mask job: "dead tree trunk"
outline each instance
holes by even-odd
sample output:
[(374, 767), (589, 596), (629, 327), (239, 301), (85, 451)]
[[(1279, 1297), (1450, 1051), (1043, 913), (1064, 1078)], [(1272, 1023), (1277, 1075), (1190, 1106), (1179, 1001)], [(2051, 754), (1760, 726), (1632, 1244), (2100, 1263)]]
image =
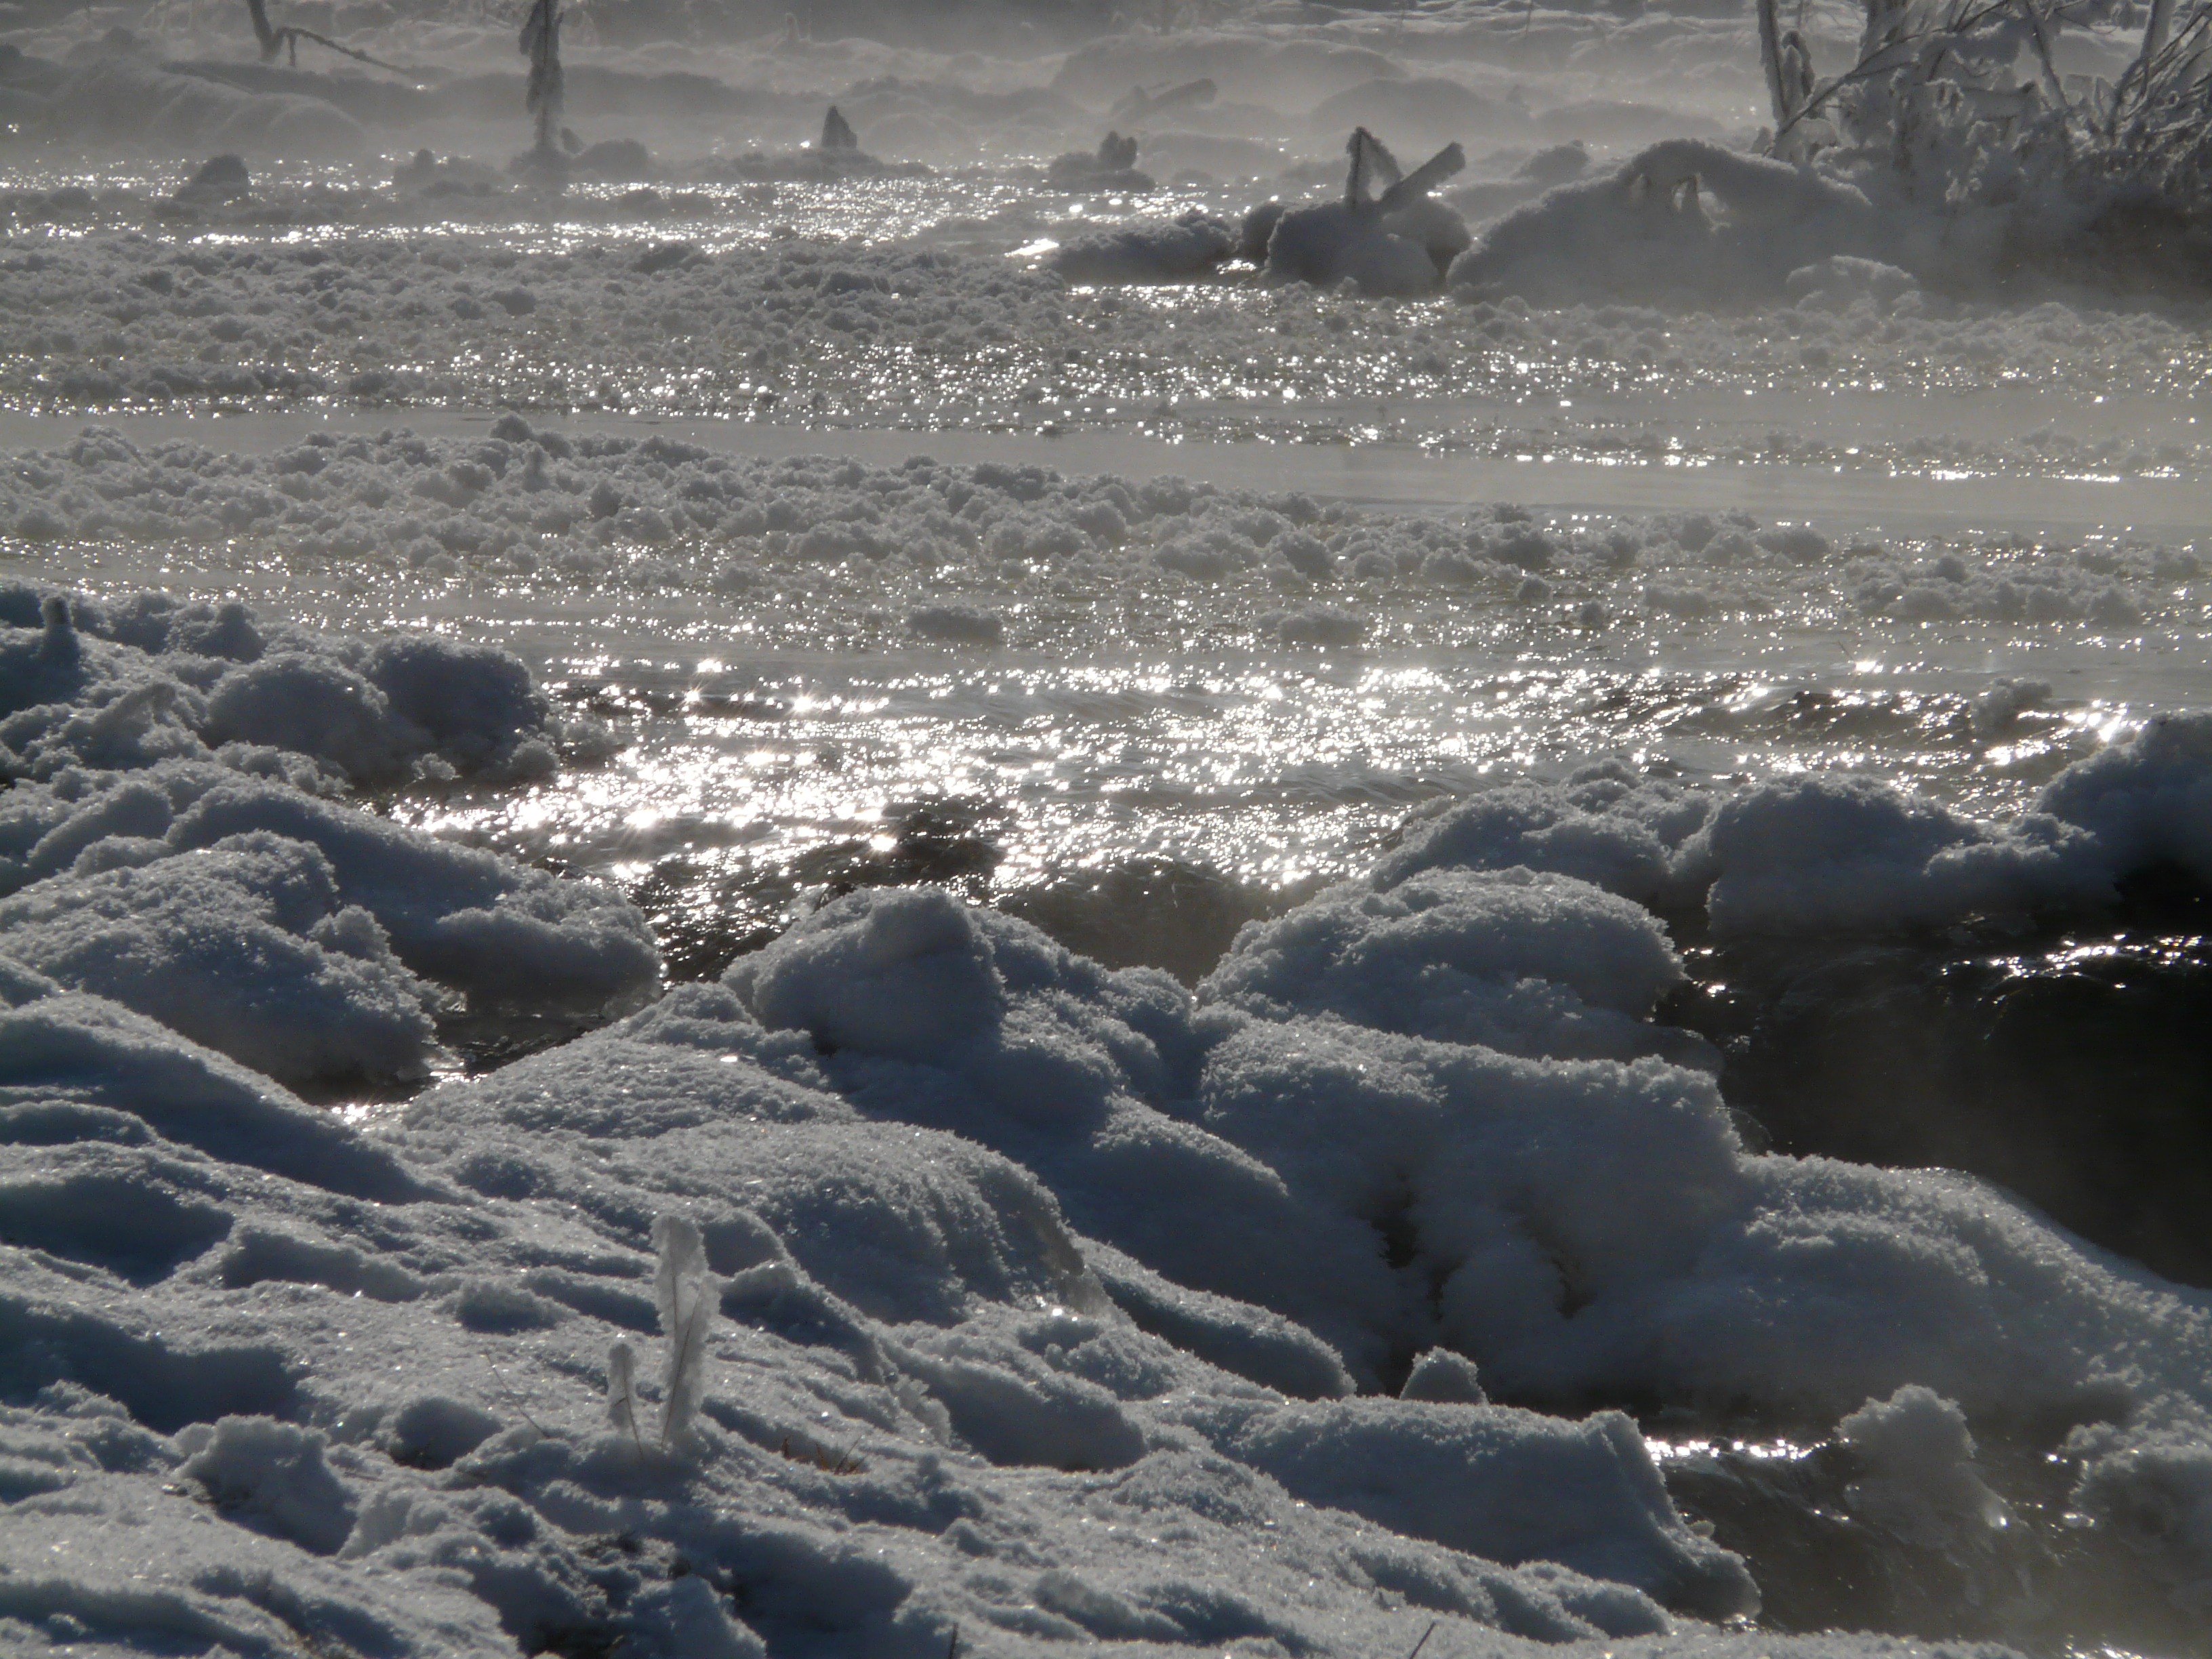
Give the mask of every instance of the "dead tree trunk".
[(1790, 107), (1784, 70), (1778, 0), (1757, 0), (1756, 10), (1762, 64), (1768, 88), (1776, 134), (1780, 136), (1790, 126), (1795, 112)]
[(557, 0), (534, 0), (520, 34), (520, 51), (531, 63), (525, 105), (535, 120), (535, 150), (540, 156), (558, 154), (557, 140), (564, 104), (564, 77), (559, 55), (558, 35), (562, 20)]

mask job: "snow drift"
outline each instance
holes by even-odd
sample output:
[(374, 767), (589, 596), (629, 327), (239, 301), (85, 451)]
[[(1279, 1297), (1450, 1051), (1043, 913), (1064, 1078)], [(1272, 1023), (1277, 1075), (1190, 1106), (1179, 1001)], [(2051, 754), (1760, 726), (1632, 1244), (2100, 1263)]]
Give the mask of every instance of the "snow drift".
[(538, 776), (553, 764), (548, 712), (520, 663), (499, 651), (420, 636), (368, 644), (262, 625), (243, 605), (185, 606), (150, 593), (109, 608), (19, 586), (0, 593), (0, 763), (14, 780), (0, 816), (0, 953), (64, 984), (114, 1000), (292, 1084), (421, 1079), (439, 1053), (434, 1018), (461, 1008), (589, 1019), (635, 1004), (655, 983), (659, 958), (641, 916), (618, 893), (591, 882), (566, 882), (408, 830), (342, 802), (352, 787), (430, 778)]
[[(1860, 1653), (1855, 1638), (1730, 1636), (1704, 1624), (1757, 1606), (1746, 1565), (1685, 1522), (1622, 1401), (1840, 1431), (1865, 1463), (1849, 1504), (1932, 1539), (1990, 1523), (1972, 1438), (1998, 1432), (2069, 1461), (2094, 1537), (2151, 1563), (2178, 1611), (2208, 1594), (2212, 1556), (2155, 1517), (2189, 1500), (2212, 1437), (2212, 1328), (2197, 1298), (2089, 1250), (1978, 1182), (1748, 1152), (1694, 1042), (1651, 1023), (1682, 969), (1650, 904), (1707, 903), (1716, 929), (1908, 928), (1995, 903), (2088, 904), (2129, 869), (2194, 858), (2203, 716), (2163, 720), (2062, 775), (2027, 819), (1992, 827), (1848, 781), (1794, 778), (1721, 796), (1607, 765), (1483, 793), (1417, 823), (1370, 876), (1248, 930), (1195, 994), (1156, 969), (1110, 970), (942, 888), (862, 890), (821, 907), (764, 950), (597, 1031), (474, 1079), (450, 1079), (362, 1130), (304, 1106), (277, 1079), (419, 1071), (445, 1000), (605, 1012), (651, 977), (651, 945), (618, 897), (400, 830), (344, 803), (344, 756), (503, 753), (541, 707), (504, 663), (423, 641), (324, 641), (240, 611), (87, 605), (23, 592), (0, 682), (42, 736), (0, 817), (11, 896), (0, 902), (1, 1425), (12, 1483), (0, 1535), (39, 1545), (0, 1589), (0, 1614), (78, 1641), (173, 1633), (252, 1650), (299, 1640), (421, 1654), (621, 1644), (637, 1652), (758, 1654), (800, 1639), (919, 1651), (1090, 1638), (1163, 1645), (1262, 1638), (1316, 1653), (1410, 1648), (1433, 1620), (1458, 1649), (1645, 1636), (1664, 1650)], [(230, 684), (237, 710), (299, 710), (320, 752), (202, 735)], [(658, 1390), (635, 1356), (680, 1326), (704, 1343)], [(442, 738), (422, 720), (473, 707)]]

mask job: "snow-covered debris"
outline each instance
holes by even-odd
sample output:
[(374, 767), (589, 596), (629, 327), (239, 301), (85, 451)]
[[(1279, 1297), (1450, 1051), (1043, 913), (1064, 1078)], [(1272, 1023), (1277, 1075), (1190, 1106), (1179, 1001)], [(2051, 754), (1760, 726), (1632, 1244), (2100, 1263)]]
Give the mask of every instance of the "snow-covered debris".
[(1224, 221), (1196, 209), (1170, 222), (1136, 224), (1072, 240), (1053, 252), (1052, 268), (1071, 283), (1169, 282), (1192, 280), (1207, 274), (1237, 253), (1238, 233)]
[(1355, 130), (1346, 148), (1351, 159), (1342, 201), (1285, 211), (1277, 218), (1267, 240), (1267, 270), (1271, 277), (1327, 287), (1347, 281), (1373, 296), (1419, 296), (1436, 291), (1446, 267), (1468, 246), (1468, 233), (1456, 213), (1430, 195), (1437, 185), (1465, 167), (1464, 155), (1455, 143), (1410, 173), (1404, 172), (1390, 152), (1363, 127)]
[(234, 200), (249, 193), (251, 175), (242, 158), (229, 153), (210, 158), (175, 193), (173, 199), (183, 206), (212, 205)]
[(538, 167), (559, 168), (564, 165), (560, 140), (567, 135), (562, 125), (566, 97), (565, 73), (560, 54), (560, 33), (564, 19), (559, 0), (534, 0), (524, 15), (517, 47), (529, 65), (524, 106), (533, 121), (534, 142), (530, 159)]
[(663, 1409), (659, 1438), (665, 1449), (685, 1448), (693, 1437), (701, 1405), (717, 1291), (708, 1270), (703, 1239), (696, 1223), (680, 1214), (656, 1217), (651, 1239), (658, 1256), (654, 1281), (655, 1302), (666, 1347), (662, 1382)]
[(1686, 139), (1656, 143), (1627, 160), (1606, 178), (1565, 184), (1491, 227), (1450, 267), (1452, 289), (1470, 300), (1517, 295), (1549, 305), (1630, 300), (1685, 300), (1705, 306), (1774, 296), (1785, 291), (1793, 273), (1839, 254), (1879, 259), (1893, 240), (1884, 219), (1856, 187), (1777, 161), (1739, 154), (1713, 143)]
[(1046, 183), (1057, 191), (1147, 192), (1156, 187), (1153, 179), (1136, 168), (1139, 149), (1137, 138), (1110, 131), (1092, 153), (1074, 152), (1055, 157), (1047, 169)]

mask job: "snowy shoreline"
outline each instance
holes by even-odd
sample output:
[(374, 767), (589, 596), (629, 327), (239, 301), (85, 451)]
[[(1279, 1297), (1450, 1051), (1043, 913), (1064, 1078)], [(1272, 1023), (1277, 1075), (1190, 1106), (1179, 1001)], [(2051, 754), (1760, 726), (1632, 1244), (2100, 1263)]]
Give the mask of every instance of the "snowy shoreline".
[[(1599, 767), (1559, 787), (1492, 790), (1429, 822), (1372, 875), (1245, 934), (1196, 998), (1153, 970), (1102, 970), (1030, 928), (926, 887), (854, 893), (733, 966), (599, 1032), (345, 1126), (155, 1019), (181, 1006), (202, 1039), (302, 1076), (361, 1062), (368, 1013), (435, 984), (477, 1006), (580, 1008), (637, 995), (636, 912), (592, 882), (553, 882), (328, 801), (384, 766), (543, 769), (550, 715), (493, 653), (427, 642), (359, 648), (212, 608), (75, 606), (15, 590), (7, 641), (10, 973), (4, 1027), (10, 1454), (29, 1483), (5, 1516), (83, 1565), (0, 1579), (0, 1611), (92, 1638), (150, 1624), (264, 1646), (278, 1626), (398, 1652), (604, 1641), (742, 1654), (814, 1632), (904, 1650), (1075, 1635), (1364, 1652), (1435, 1617), (1443, 1651), (1674, 1631), (1663, 1651), (1759, 1650), (1693, 1622), (1757, 1605), (1742, 1565), (1683, 1524), (1627, 1417), (1571, 1419), (1477, 1403), (1485, 1390), (1553, 1407), (1621, 1399), (1737, 1413), (1804, 1434), (1857, 1409), (1856, 1510), (1968, 1540), (1997, 1573), (2019, 1571), (1990, 1529), (2013, 1513), (1977, 1473), (1965, 1427), (2070, 1459), (2098, 1550), (2193, 1606), (2209, 1567), (2190, 1535), (2147, 1523), (2208, 1467), (2205, 1301), (2069, 1240), (1971, 1180), (1746, 1154), (1694, 1050), (1649, 1020), (1680, 969), (1647, 902), (1701, 886), (1716, 928), (1838, 930), (2098, 902), (2114, 873), (2166, 859), (2204, 873), (2205, 721), (2157, 723), (2062, 775), (2044, 817), (1984, 826), (1872, 787), (1785, 781), (1726, 799)], [(716, 1304), (700, 1426), (665, 1454), (599, 1425), (609, 1342), (654, 1340), (646, 1224), (672, 1212), (703, 1224)], [(242, 1024), (170, 1000), (193, 963), (251, 961)], [(149, 1537), (169, 1564), (128, 1589), (96, 1559)], [(398, 1075), (422, 1064), (423, 1030), (396, 1023), (374, 1058)], [(576, 965), (557, 1006), (549, 950)]]

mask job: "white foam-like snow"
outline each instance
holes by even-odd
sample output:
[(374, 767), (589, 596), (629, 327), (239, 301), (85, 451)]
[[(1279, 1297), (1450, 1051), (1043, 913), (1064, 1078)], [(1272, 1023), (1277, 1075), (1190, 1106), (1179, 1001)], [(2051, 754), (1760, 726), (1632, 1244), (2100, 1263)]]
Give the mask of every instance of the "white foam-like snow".
[(1656, 1035), (1647, 1020), (1659, 997), (1682, 977), (1666, 935), (1648, 910), (1575, 878), (1517, 867), (1500, 872), (1453, 871), (1407, 879), (1381, 894), (1357, 882), (1312, 900), (1277, 921), (1250, 923), (1200, 990), (1205, 999), (1275, 1018), (1330, 1012), (1359, 1024), (1528, 1054), (1627, 1058), (1652, 1050)]
[(342, 904), (331, 864), (313, 846), (261, 833), (228, 838), (196, 854), (40, 883), (0, 904), (0, 951), (61, 982), (122, 1002), (274, 1077), (293, 1081), (422, 1078), (438, 1048), (430, 1013), (436, 994), (395, 959), (383, 928), (366, 908)]
[(2200, 879), (2212, 879), (2212, 714), (2189, 712), (2156, 716), (2136, 733), (2067, 769), (2045, 791), (2039, 805), (2052, 816), (2092, 830), (2124, 871), (2165, 862), (2178, 866)]

